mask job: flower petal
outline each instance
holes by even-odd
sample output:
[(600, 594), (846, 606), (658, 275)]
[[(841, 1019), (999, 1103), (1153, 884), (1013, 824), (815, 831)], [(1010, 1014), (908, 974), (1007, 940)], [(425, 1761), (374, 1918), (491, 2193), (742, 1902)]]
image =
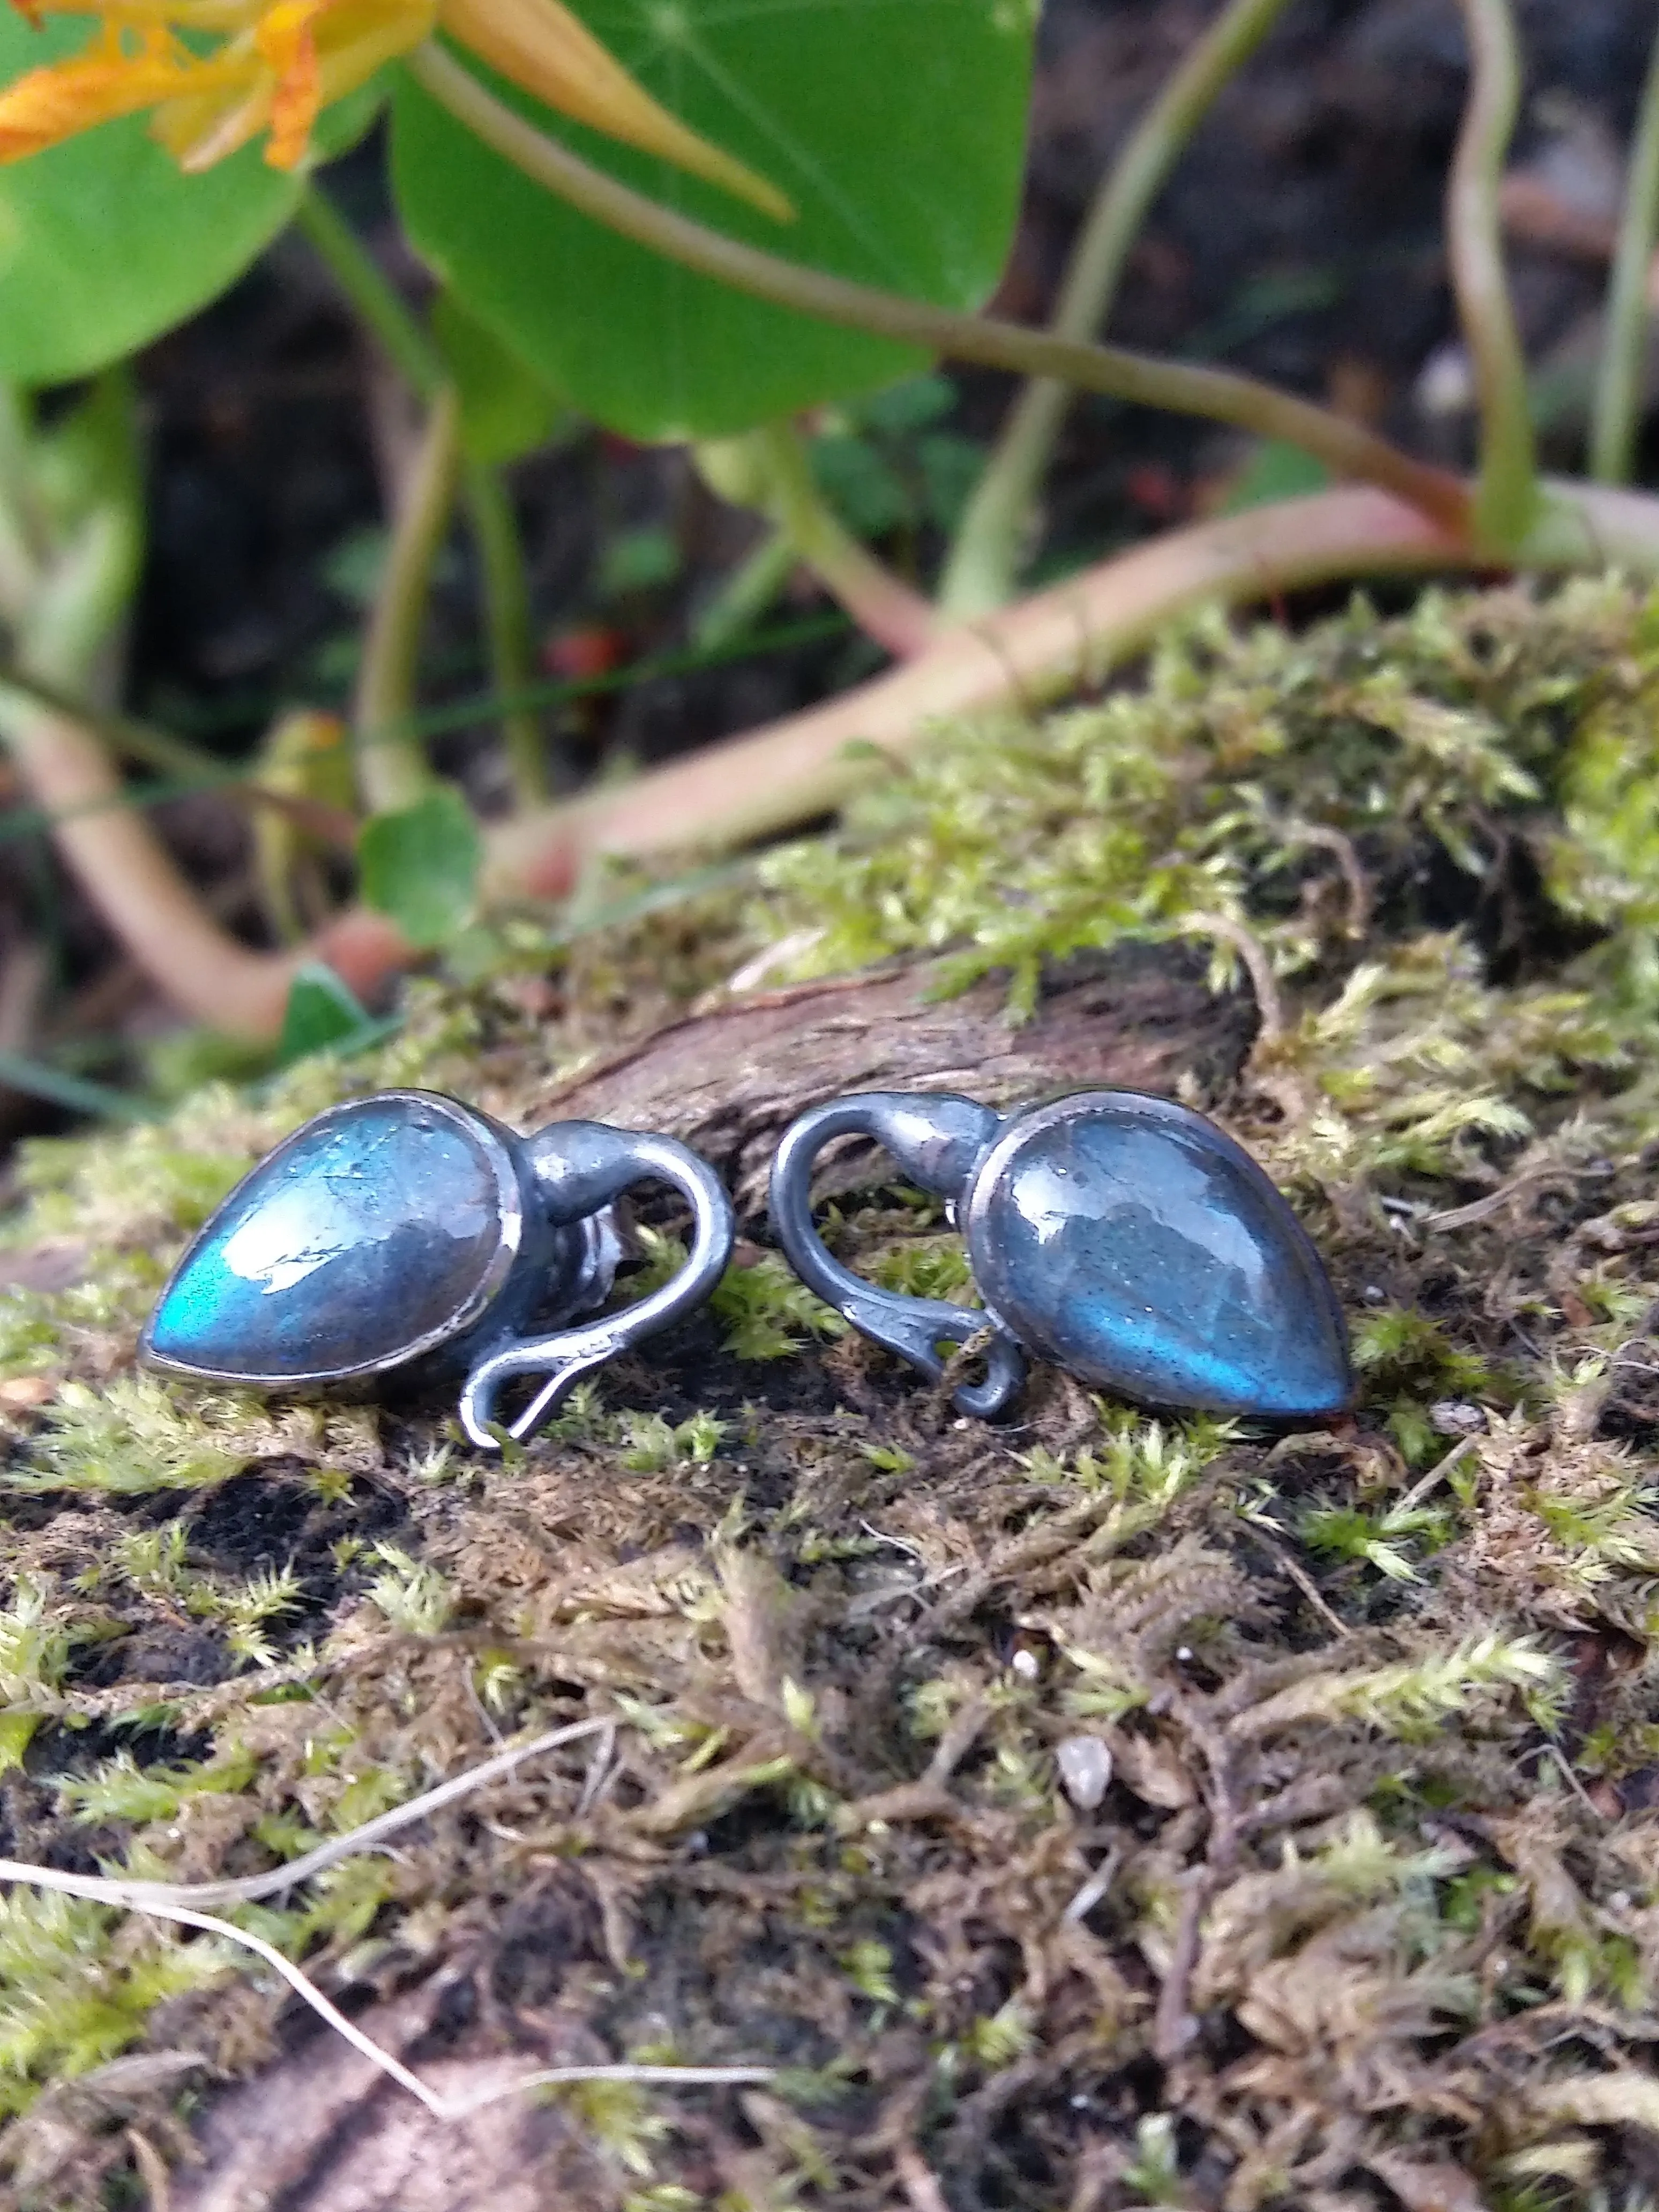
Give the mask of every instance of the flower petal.
[(260, 56), (276, 78), (271, 100), (270, 134), (264, 157), (270, 166), (283, 169), (295, 168), (304, 156), (321, 103), (321, 80), (315, 26), (325, 0), (278, 0), (262, 17), (255, 34)]
[(751, 169), (691, 131), (652, 99), (574, 15), (556, 0), (440, 0), (440, 24), (492, 67), (562, 114), (704, 178), (781, 222), (793, 219), (794, 209), (784, 196)]
[(157, 52), (126, 57), (100, 48), (96, 52), (34, 69), (0, 90), (0, 162), (14, 161), (42, 150), (94, 125), (139, 111), (185, 89), (191, 82), (192, 66)]

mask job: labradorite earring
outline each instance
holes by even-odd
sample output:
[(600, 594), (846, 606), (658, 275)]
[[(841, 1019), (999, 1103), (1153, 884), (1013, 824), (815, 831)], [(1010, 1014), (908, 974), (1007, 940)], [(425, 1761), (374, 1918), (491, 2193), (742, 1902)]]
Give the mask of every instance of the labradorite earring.
[[(1206, 1118), (1170, 1100), (1120, 1091), (1085, 1091), (1006, 1115), (958, 1095), (874, 1091), (848, 1096), (804, 1114), (786, 1133), (773, 1167), (770, 1199), (773, 1224), (796, 1272), (855, 1328), (936, 1380), (944, 1371), (940, 1344), (959, 1345), (989, 1328), (986, 1378), (954, 1392), (959, 1411), (988, 1417), (1003, 1411), (1022, 1382), (1026, 1352), (1058, 1364), (1086, 1382), (1146, 1405), (1303, 1423), (1335, 1416), (1348, 1408), (1352, 1392), (1344, 1320), (1319, 1256), (1279, 1191), (1247, 1152)], [(810, 1180), (814, 1158), (832, 1137), (855, 1133), (874, 1138), (896, 1160), (908, 1181), (944, 1199), (963, 1237), (984, 1311), (888, 1293), (854, 1275), (829, 1255), (811, 1224)]]
[[(295, 1391), (370, 1387), (392, 1374), (461, 1375), (459, 1419), (474, 1444), (494, 1449), (496, 1398), (513, 1377), (543, 1377), (534, 1398), (505, 1428), (515, 1441), (528, 1437), (551, 1415), (579, 1378), (702, 1302), (723, 1273), (734, 1239), (731, 1202), (712, 1169), (675, 1139), (584, 1121), (556, 1122), (522, 1139), (480, 1111), (440, 1093), (400, 1089), (343, 1103), (301, 1126), (248, 1175), (205, 1224), (173, 1272), (141, 1338), (140, 1356), (154, 1368), (198, 1381)], [(623, 1249), (612, 1202), (629, 1186), (646, 1180), (670, 1183), (689, 1200), (695, 1224), (689, 1257), (671, 1279), (629, 1308), (599, 1318)]]

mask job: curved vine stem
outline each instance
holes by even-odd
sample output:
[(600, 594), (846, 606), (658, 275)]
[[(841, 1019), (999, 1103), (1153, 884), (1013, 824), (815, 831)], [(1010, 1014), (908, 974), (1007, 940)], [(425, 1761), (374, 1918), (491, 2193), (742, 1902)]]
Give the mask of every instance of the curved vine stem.
[[(327, 195), (313, 181), (301, 198), (295, 221), (352, 308), (412, 391), (429, 405), (435, 404), (449, 380), (445, 361), (432, 337)], [(494, 690), (508, 696), (529, 687), (533, 665), (529, 599), (523, 552), (508, 490), (499, 469), (475, 459), (464, 467), (465, 495), (479, 565), (484, 626)], [(515, 797), (521, 806), (539, 803), (547, 793), (547, 754), (538, 719), (528, 709), (502, 709), (501, 733)], [(371, 730), (366, 733), (368, 745), (382, 742)]]
[[(973, 624), (949, 629), (915, 659), (829, 702), (614, 787), (486, 829), (485, 896), (498, 900), (568, 895), (594, 855), (729, 848), (757, 836), (789, 828), (840, 805), (884, 753), (900, 760), (947, 715), (1031, 706), (1073, 687), (1095, 685), (1181, 611), (1204, 603), (1238, 605), (1288, 590), (1352, 576), (1417, 575), (1489, 565), (1489, 556), (1438, 529), (1417, 509), (1368, 487), (1348, 487), (1173, 532)], [(67, 855), (135, 957), (186, 1009), (233, 1033), (269, 1038), (279, 1032), (291, 978), (302, 960), (326, 960), (362, 996), (414, 956), (386, 916), (349, 909), (297, 953), (261, 954), (238, 945), (214, 923), (175, 874), (183, 934), (173, 934), (167, 903), (145, 895), (144, 868), (173, 869), (144, 824), (120, 809), (107, 757), (90, 748), (91, 786), (34, 787), (42, 804), (91, 806), (82, 819), (58, 827)], [(1540, 569), (1615, 564), (1659, 575), (1659, 501), (1619, 489), (1553, 484), (1520, 557)], [(130, 910), (109, 895), (131, 893)]]
[[(529, 582), (522, 544), (509, 490), (499, 470), (475, 460), (465, 466), (466, 497), (479, 563), (482, 601), (492, 689), (504, 701), (530, 688), (534, 674), (534, 643)], [(548, 758), (539, 719), (532, 710), (502, 707), (500, 728), (516, 804), (522, 807), (544, 801), (548, 789)]]
[(1659, 35), (1655, 34), (1627, 173), (1623, 207), (1607, 299), (1605, 334), (1594, 405), (1589, 461), (1591, 477), (1607, 485), (1627, 483), (1632, 473), (1639, 422), (1643, 368), (1650, 319), (1647, 288), (1659, 224)]
[[(414, 461), (398, 504), (385, 571), (370, 613), (354, 704), (353, 720), (359, 740), (358, 776), (364, 799), (375, 813), (409, 806), (428, 787), (432, 773), (418, 742), (402, 733), (412, 713), (420, 639), (434, 563), (452, 517), (460, 458), (459, 395), (447, 385), (431, 403)], [(360, 741), (375, 732), (374, 743)]]
[(1250, 378), (1069, 339), (987, 317), (957, 313), (794, 264), (708, 228), (615, 181), (524, 120), (436, 43), (429, 41), (406, 57), (404, 65), (427, 92), (498, 154), (586, 215), (655, 252), (742, 292), (804, 313), (1021, 375), (1045, 376), (1136, 404), (1207, 417), (1298, 446), (1318, 457), (1338, 476), (1368, 479), (1419, 508), (1449, 532), (1462, 533), (1469, 519), (1466, 486), (1446, 471), (1419, 462), (1362, 427)]
[(295, 223), (324, 264), (352, 307), (413, 391), (430, 402), (446, 382), (445, 364), (428, 333), (381, 270), (356, 230), (318, 185), (312, 181), (302, 192), (295, 211)]
[[(1224, 87), (1249, 58), (1284, 11), (1287, 0), (1231, 0), (1179, 64), (1102, 181), (1066, 272), (1049, 327), (1057, 337), (1086, 340), (1109, 317), (1129, 252), (1153, 204), (1189, 138)], [(1068, 385), (1046, 376), (1029, 381), (1018, 395), (958, 529), (939, 588), (939, 609), (947, 618), (975, 617), (1010, 597), (1018, 568), (1020, 545), (1046, 465), (1073, 397)]]
[(1518, 110), (1522, 68), (1510, 0), (1460, 0), (1470, 51), (1470, 89), (1449, 182), (1447, 211), (1448, 248), (1459, 313), (1474, 364), (1480, 422), (1480, 458), (1473, 520), (1479, 543), (1498, 555), (1512, 552), (1533, 523), (1537, 501), (1534, 448), (1525, 365), (1504, 271), (1498, 198), (1504, 162)]
[(900, 659), (924, 650), (938, 628), (933, 604), (882, 563), (842, 522), (815, 480), (806, 445), (793, 422), (784, 419), (727, 440), (706, 441), (692, 448), (698, 470), (712, 490), (732, 503), (757, 509), (773, 521), (789, 552), (813, 574), (865, 633)]

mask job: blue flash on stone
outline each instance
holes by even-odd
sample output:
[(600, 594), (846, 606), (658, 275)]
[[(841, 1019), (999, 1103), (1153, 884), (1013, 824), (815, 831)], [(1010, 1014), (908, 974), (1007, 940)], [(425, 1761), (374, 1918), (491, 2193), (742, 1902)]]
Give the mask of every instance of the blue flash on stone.
[[(729, 1260), (735, 1229), (728, 1196), (710, 1166), (672, 1138), (580, 1120), (557, 1122), (524, 1138), (445, 1094), (409, 1090), (383, 1092), (329, 1109), (293, 1134), (242, 1181), (204, 1228), (169, 1279), (139, 1342), (146, 1363), (192, 1380), (297, 1390), (367, 1382), (408, 1368), (463, 1376), (458, 1413), (469, 1438), (483, 1449), (527, 1438), (556, 1411), (579, 1379), (702, 1303)], [(693, 1237), (684, 1264), (621, 1312), (602, 1313), (623, 1249), (613, 1202), (640, 1181), (667, 1182), (690, 1204)], [(501, 1395), (526, 1380), (534, 1386), (529, 1404), (509, 1420), (499, 1412)]]
[(963, 1217), (975, 1273), (988, 1308), (1018, 1341), (1087, 1382), (1143, 1403), (1297, 1422), (1345, 1411), (1352, 1395), (1343, 1321), (1319, 1257), (1283, 1197), (1255, 1162), (1211, 1121), (1171, 1102), (1126, 1094), (1087, 1095), (1015, 1120), (975, 1173)]
[[(792, 1261), (806, 1280), (860, 1328), (934, 1376), (944, 1371), (939, 1347), (991, 1327), (987, 1380), (957, 1390), (961, 1410), (988, 1415), (1004, 1407), (1023, 1378), (1022, 1349), (1060, 1365), (1086, 1382), (1145, 1405), (1304, 1423), (1338, 1417), (1352, 1404), (1352, 1385), (1343, 1316), (1318, 1255), (1281, 1194), (1248, 1153), (1207, 1118), (1167, 1099), (1121, 1091), (1081, 1092), (1006, 1117), (956, 1094), (868, 1093), (842, 1099), (800, 1118), (781, 1146), (773, 1180), (773, 1218)], [(855, 1129), (876, 1137), (917, 1183), (951, 1201), (986, 1310), (981, 1314), (879, 1291), (833, 1261), (811, 1228), (809, 1180), (812, 1157), (830, 1136)]]
[(200, 1375), (241, 1381), (297, 1383), (370, 1373), (409, 1358), (468, 1326), (510, 1267), (520, 1238), (522, 1208), (517, 1176), (505, 1146), (486, 1121), (434, 1096), (393, 1092), (349, 1103), (311, 1121), (243, 1180), (187, 1252), (164, 1292), (146, 1333), (144, 1350), (155, 1361)]

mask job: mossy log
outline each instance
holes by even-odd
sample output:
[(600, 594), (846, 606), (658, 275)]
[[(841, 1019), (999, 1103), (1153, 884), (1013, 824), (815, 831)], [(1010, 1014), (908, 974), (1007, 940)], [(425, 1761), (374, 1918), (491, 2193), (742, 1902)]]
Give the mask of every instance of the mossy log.
[[(1043, 722), (945, 732), (929, 758), (738, 888), (659, 885), (601, 927), (520, 915), (410, 992), (403, 1033), (370, 1056), (309, 1060), (263, 1091), (194, 1090), (165, 1125), (29, 1153), (0, 1249), (0, 1852), (40, 1864), (185, 1881), (262, 1875), (490, 1756), (501, 1738), (594, 1726), (387, 1841), (230, 1917), (276, 1943), (386, 2048), (457, 2100), (544, 2066), (747, 2067), (766, 2078), (700, 2086), (603, 2077), (441, 2122), (313, 2020), (266, 1969), (200, 1935), (15, 1884), (0, 1899), (0, 2172), (19, 2205), (611, 2212), (1190, 2208), (1637, 2208), (1659, 2173), (1659, 619), (1613, 582), (1425, 600), (1395, 622), (1360, 607), (1305, 635), (1200, 623), (1121, 690)], [(769, 1250), (761, 1199), (771, 1145), (800, 1108), (850, 1086), (947, 1086), (1004, 1103), (1082, 1082), (1171, 1091), (1217, 1113), (1272, 1169), (1331, 1261), (1363, 1378), (1354, 1420), (1293, 1437), (1142, 1416), (1039, 1370), (1009, 1423), (987, 1427), (836, 1324)], [(744, 1237), (709, 1310), (584, 1391), (544, 1437), (503, 1463), (468, 1451), (439, 1396), (379, 1408), (197, 1395), (132, 1372), (136, 1329), (183, 1236), (262, 1148), (332, 1098), (408, 1081), (451, 1090), (522, 1126), (576, 1113), (666, 1129), (705, 1150), (735, 1191)], [(941, 1213), (864, 1155), (833, 1163), (831, 1233), (844, 1257), (896, 1287), (965, 1297), (964, 1268)], [(672, 1261), (668, 1211), (638, 1223), (645, 1267)]]

